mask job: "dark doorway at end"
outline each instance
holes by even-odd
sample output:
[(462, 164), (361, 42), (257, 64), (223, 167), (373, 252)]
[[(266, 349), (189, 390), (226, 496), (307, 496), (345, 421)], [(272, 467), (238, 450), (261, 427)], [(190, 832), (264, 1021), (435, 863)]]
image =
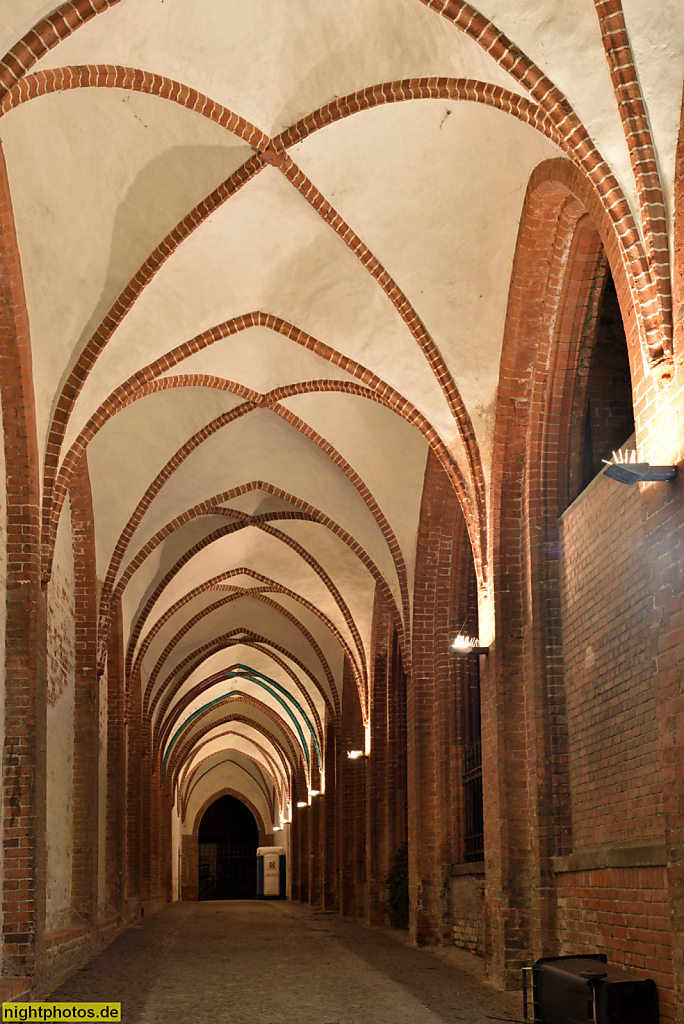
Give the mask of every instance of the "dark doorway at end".
[(258, 827), (251, 811), (238, 799), (229, 794), (217, 799), (206, 811), (199, 826), (199, 900), (253, 899), (256, 895), (256, 854), (259, 838)]

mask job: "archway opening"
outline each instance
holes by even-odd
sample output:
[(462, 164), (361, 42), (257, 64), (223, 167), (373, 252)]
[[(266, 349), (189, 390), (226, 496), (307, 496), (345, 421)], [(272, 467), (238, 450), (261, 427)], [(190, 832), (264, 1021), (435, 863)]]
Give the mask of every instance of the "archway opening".
[(253, 899), (256, 894), (256, 855), (259, 839), (258, 826), (251, 811), (238, 799), (230, 795), (224, 795), (212, 803), (203, 815), (198, 832), (199, 854), (199, 900)]
[(585, 408), (583, 419), (581, 443), (575, 447), (582, 452), (581, 479), (579, 491), (583, 490), (604, 467), (604, 460), (610, 459), (613, 451), (622, 448), (635, 431), (629, 359), (624, 327), (613, 278), (608, 270), (598, 314), (595, 337), (589, 349), (584, 355), (586, 377)]

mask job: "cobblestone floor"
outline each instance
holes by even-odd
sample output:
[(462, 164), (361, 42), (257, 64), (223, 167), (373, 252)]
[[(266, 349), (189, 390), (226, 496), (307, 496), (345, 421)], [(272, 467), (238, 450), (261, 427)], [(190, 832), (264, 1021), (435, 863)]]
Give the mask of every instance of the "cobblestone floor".
[(123, 1024), (383, 1024), (448, 1024), (465, 1021), (474, 1024), (522, 1020), (520, 995), (500, 992), (485, 982), (479, 961), (453, 948), (414, 949), (398, 934), (343, 921), (335, 915), (291, 903), (248, 901), (175, 903), (131, 926), (98, 957), (79, 970), (47, 998), (56, 1001), (121, 1001)]

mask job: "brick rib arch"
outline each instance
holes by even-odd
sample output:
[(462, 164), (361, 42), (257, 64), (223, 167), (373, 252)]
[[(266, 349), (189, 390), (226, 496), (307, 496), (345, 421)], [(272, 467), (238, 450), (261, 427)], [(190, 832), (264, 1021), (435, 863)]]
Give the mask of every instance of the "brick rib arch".
[(672, 330), (672, 299), (666, 213), (663, 190), (649, 121), (627, 29), (621, 0), (594, 0), (616, 99), (628, 147), (638, 195), (647, 257), (657, 283), (660, 302), (670, 330)]
[[(219, 430), (259, 407), (264, 407), (256, 394), (254, 399), (216, 418), (195, 433), (171, 458), (149, 486), (130, 517), (115, 547), (105, 579), (100, 606), (105, 609), (111, 601), (121, 594), (131, 575), (125, 581), (122, 575), (112, 592), (110, 591), (124, 553), (130, 541), (154, 499), (178, 468), (202, 443)], [(405, 617), (408, 611), (407, 576), (403, 554), (392, 529), (369, 489), (350, 465), (333, 446), (292, 412), (276, 402), (269, 408), (323, 450), (355, 487), (368, 507), (384, 537), (395, 563), (402, 593)], [(149, 552), (149, 540), (142, 550), (146, 552), (140, 561), (141, 551), (130, 565), (131, 574), (137, 569)], [(249, 391), (240, 385), (233, 386), (233, 382), (223, 382), (218, 378), (210, 378), (219, 386), (223, 383), (230, 385), (226, 390)], [(171, 381), (170, 387), (195, 386), (199, 383), (190, 378), (181, 382)]]
[[(253, 641), (247, 642), (233, 630), (218, 636), (194, 650), (189, 657), (194, 660), (194, 664), (187, 662), (191, 667), (186, 667), (187, 658), (183, 659), (183, 670), (181, 676), (177, 676), (180, 665), (170, 674), (177, 677), (170, 689), (165, 691), (165, 684), (159, 688), (150, 702), (148, 707), (144, 707), (144, 713), (150, 722), (157, 706), (163, 695), (163, 703), (157, 716), (157, 721), (153, 731), (153, 744), (157, 744), (157, 737), (162, 729), (165, 712), (182, 686), (194, 672), (198, 670), (206, 658), (235, 646), (249, 647), (266, 655), (285, 672), (294, 687), (306, 704), (320, 738), (323, 734), (323, 725), (310, 695), (294, 671), (280, 658), (268, 649), (267, 645)], [(332, 710), (330, 701), (311, 672), (307, 672), (307, 677), (312, 681), (328, 712)], [(205, 684), (206, 680), (193, 688), (199, 691)]]
[(143, 289), (180, 244), (187, 237), (216, 210), (235, 194), (265, 166), (259, 155), (255, 156), (230, 176), (188, 214), (166, 237), (148, 258), (131, 281), (115, 301), (77, 360), (58, 398), (48, 435), (44, 465), (43, 488), (43, 511), (48, 537), (55, 476), (59, 465), (59, 458), (66, 426), (79, 393), (96, 359)]
[(48, 52), (93, 17), (116, 5), (120, 0), (70, 0), (57, 7), (52, 14), (36, 23), (5, 55), (0, 64), (0, 98), (14, 87), (26, 74), (29, 69)]
[[(315, 652), (327, 676), (330, 671), (327, 661), (318, 643), (303, 623), (279, 603), (268, 598), (263, 592), (249, 590), (242, 593), (232, 594), (218, 602), (218, 605), (228, 603), (245, 596), (249, 596), (273, 608), (294, 624), (302, 634)], [(348, 644), (335, 625), (318, 609), (300, 595), (283, 587), (281, 591), (317, 616), (346, 653), (353, 668), (354, 675), (361, 692), (365, 689), (365, 665), (358, 666), (354, 660)], [(177, 571), (199, 550), (217, 538), (211, 534), (180, 558), (173, 569)], [(215, 605), (199, 613), (183, 626), (176, 637), (182, 637), (193, 625), (217, 606)], [(131, 656), (139, 634), (132, 634), (129, 643), (129, 658)], [(157, 597), (153, 594), (148, 603), (156, 601)], [(166, 650), (158, 661), (158, 665), (166, 655)], [(134, 674), (129, 667), (128, 674), (130, 679)], [(224, 531), (216, 531), (219, 537), (224, 535)], [(171, 645), (178, 641), (175, 637)], [(275, 584), (272, 590), (279, 586)], [(207, 589), (203, 587), (196, 590)]]
[[(634, 304), (629, 277), (625, 270), (622, 254), (608, 215), (587, 180), (569, 161), (559, 159), (541, 162), (533, 172), (529, 180), (518, 237), (512, 282), (516, 271), (517, 263), (533, 250), (523, 235), (523, 225), (526, 208), (533, 202), (545, 211), (560, 210), (565, 202), (575, 199), (587, 213), (597, 232), (606, 255), (614, 281), (624, 322), (634, 392), (636, 397), (639, 386), (643, 384), (648, 369), (644, 366), (643, 350), (640, 342), (638, 314)], [(512, 284), (509, 290), (509, 300), (507, 314), (507, 325), (504, 330), (504, 353), (508, 342), (508, 322), (513, 323), (512, 317), (516, 298)]]
[[(196, 596), (208, 590), (214, 589), (215, 585), (231, 575), (252, 574), (250, 570), (239, 568), (228, 573), (222, 574), (198, 586), (174, 604), (157, 622), (145, 639), (136, 657), (132, 668), (131, 675), (139, 674), (141, 663), (152, 641), (162, 627), (169, 621), (173, 614)], [(289, 656), (315, 683), (315, 678), (311, 673), (296, 656), (269, 639), (267, 642), (280, 652)], [(333, 693), (333, 701), (336, 708), (339, 699), (332, 674), (328, 665), (325, 661), (321, 666)], [(156, 706), (157, 698), (152, 698), (148, 709), (151, 713)], [(226, 638), (233, 637), (239, 630), (236, 629), (221, 635)], [(259, 640), (267, 640), (259, 635), (248, 631), (249, 635)], [(199, 611), (191, 620), (196, 623), (202, 615)], [(151, 693), (149, 682), (145, 694), (146, 701)]]
[[(256, 527), (277, 539), (296, 553), (319, 577), (328, 590), (347, 624), (357, 649), (358, 662), (362, 667), (366, 659), (359, 631), (346, 603), (330, 578), (317, 561), (299, 544), (286, 534), (272, 528), (265, 523), (245, 522), (238, 527)], [(291, 598), (320, 618), (328, 630), (337, 638), (341, 635), (330, 619), (303, 596), (273, 580), (268, 580), (268, 587), (249, 590), (234, 588), (240, 596), (256, 596), (267, 591), (281, 593)], [(214, 542), (208, 538), (217, 539), (224, 535), (220, 529), (206, 538), (208, 543)], [(235, 531), (235, 526), (232, 525), (224, 528), (227, 534)], [(196, 550), (200, 550), (205, 546), (200, 540)]]
[[(358, 542), (332, 519), (310, 504), (279, 488), (264, 481), (256, 480), (221, 493), (193, 507), (172, 521), (154, 535), (122, 574), (120, 582), (125, 586), (150, 552), (176, 529), (199, 516), (217, 513), (216, 503), (225, 502), (256, 489), (262, 490), (286, 501), (301, 510), (301, 514), (324, 526), (346, 543), (379, 585), (392, 610), (393, 620), (398, 631), (402, 644), (406, 644), (406, 635), (396, 602), (383, 575)], [(151, 640), (163, 623), (200, 590), (195, 589), (175, 603), (150, 630), (141, 644), (141, 652), (148, 644), (147, 636)], [(207, 585), (212, 585), (237, 574), (237, 570), (211, 578)], [(133, 672), (140, 662), (140, 651), (133, 662)], [(410, 664), (410, 650), (405, 657), (402, 649), (405, 664)], [(251, 570), (245, 570), (249, 574), (261, 580), (260, 574), (253, 574)]]
[[(54, 499), (49, 523), (44, 526), (51, 539), (45, 546), (46, 558), (45, 574), (49, 575), (56, 524), (74, 467), (89, 443), (108, 420), (135, 401), (167, 388), (204, 386), (231, 391), (244, 397), (249, 406), (231, 411), (237, 416), (245, 415), (257, 407), (273, 407), (280, 400), (311, 391), (340, 391), (366, 398), (388, 408), (417, 429), (437, 455), (458, 495), (472, 536), (475, 526), (460, 470), (447, 447), (422, 414), (408, 401), (376, 375), (281, 320), (279, 333), (291, 337), (288, 328), (298, 332), (296, 341), (360, 378), (364, 384), (332, 380), (317, 380), (282, 386), (262, 395), (235, 382), (207, 375), (185, 375), (159, 378), (158, 374), (165, 372), (183, 358), (205, 347), (202, 343), (190, 353), (182, 346), (141, 370), (117, 388), (93, 415), (72, 445), (62, 462), (54, 487)], [(198, 338), (209, 344), (253, 326), (267, 326), (273, 318), (263, 314), (250, 314), (214, 328)], [(131, 535), (125, 529), (115, 551), (119, 548)], [(174, 356), (182, 347), (184, 355)], [(214, 336), (217, 330), (222, 330), (219, 337)]]
[[(44, 469), (44, 513), (48, 539), (55, 480), (66, 426), (78, 395), (98, 356), (143, 289), (162, 264), (189, 234), (212, 212), (220, 206), (268, 162), (258, 154), (243, 165), (222, 185), (193, 210), (167, 237), (148, 259), (116, 301), (84, 349), (70, 375), (58, 399), (50, 430)], [(458, 427), (469, 465), (477, 509), (479, 528), (474, 539), (478, 548), (486, 552), (486, 543), (481, 542), (486, 529), (484, 476), (476, 438), (469, 415), (454, 381), (438, 349), (411, 303), (379, 262), (288, 156), (284, 156), (277, 166), (338, 235), (377, 281), (395, 307), (424, 354), (446, 398)], [(49, 547), (44, 555), (49, 558)]]
[(161, 75), (134, 68), (117, 65), (77, 65), (44, 70), (24, 77), (3, 96), (0, 103), (0, 117), (12, 109), (38, 96), (84, 88), (113, 88), (149, 94), (172, 101), (213, 121), (261, 153), (270, 146), (270, 138), (249, 121), (189, 86)]
[[(225, 643), (231, 646), (239, 641), (238, 637), (244, 633), (257, 644), (265, 645), (291, 659), (311, 680), (313, 684), (319, 691), (327, 707), (331, 702), (320, 687), (320, 683), (310, 669), (293, 653), (271, 639), (239, 626), (219, 635), (196, 649), (196, 654), (220, 649), (220, 645)], [(340, 697), (330, 667), (325, 660), (320, 666), (332, 692), (332, 701), (335, 712), (339, 713)], [(177, 606), (181, 607), (189, 600), (212, 587), (213, 581), (209, 581), (192, 591), (189, 598), (177, 602)], [(145, 692), (145, 699), (150, 704), (145, 709), (149, 716), (153, 713), (159, 699), (158, 695), (150, 696), (149, 684)], [(140, 665), (146, 650), (136, 660), (131, 675), (140, 678)], [(176, 668), (176, 672), (184, 670), (191, 661), (187, 656)], [(199, 611), (192, 621), (197, 622), (202, 617)], [(160, 628), (169, 620), (165, 618), (163, 623), (160, 619)], [(188, 676), (194, 670), (189, 668)]]
[[(284, 608), (276, 602), (272, 601), (263, 594), (249, 592), (252, 597), (275, 609), (293, 624), (299, 630), (315, 652), (332, 692), (335, 692), (333, 676), (326, 658), (316, 640), (303, 624)], [(179, 638), (185, 635), (199, 621), (218, 607), (237, 600), (246, 595), (238, 593), (222, 599), (207, 609), (199, 612), (182, 627), (167, 647), (157, 663), (159, 665), (166, 654), (167, 650), (172, 650)], [(181, 671), (194, 655), (189, 655), (174, 669), (174, 673)], [(207, 649), (212, 640), (196, 649), (195, 654)], [(145, 694), (145, 698), (151, 697), (152, 692), (149, 682)], [(131, 678), (138, 677), (139, 668), (131, 674)], [(196, 589), (200, 592), (208, 588), (204, 586)], [(231, 632), (222, 636), (232, 636), (235, 631)], [(340, 638), (341, 645), (345, 642)]]
[[(180, 678), (166, 697), (171, 700), (182, 684), (201, 663), (204, 657), (209, 657), (238, 644), (251, 647), (272, 657), (271, 647), (295, 661), (302, 670), (309, 675), (327, 705), (327, 698), (315, 679), (296, 657), (268, 639), (257, 634), (248, 634), (249, 639), (245, 639), (243, 635), (237, 636), (235, 634), (243, 634), (243, 630), (239, 627), (233, 631), (220, 635), (193, 651), (190, 658), (198, 660), (188, 668), (186, 664), (188, 658), (183, 660), (184, 670)], [(153, 745), (158, 748), (158, 730), (155, 726), (152, 738)], [(319, 726), (320, 720), (314, 707), (307, 701), (308, 705)], [(302, 696), (307, 697), (306, 691), (301, 689)]]
[(446, 399), (458, 429), (469, 467), (479, 528), (476, 533), (477, 548), (482, 572), (486, 579), (486, 560), (483, 554), (486, 550), (486, 505), (484, 473), (477, 440), (470, 416), (454, 380), (438, 348), (412, 303), (372, 252), (288, 155), (278, 167), (291, 183), (330, 226), (380, 286), (395, 307), (426, 359)]
[[(273, 710), (263, 703), (255, 698), (243, 694), (239, 696), (227, 698), (222, 705), (218, 705), (201, 713), (193, 723), (193, 728), (216, 709), (222, 706), (229, 708), (231, 703), (239, 702), (247, 705), (262, 713), (272, 720), (276, 728), (286, 736), (290, 745), (293, 765), (300, 762), (306, 776), (306, 764), (305, 757), (298, 739), (286, 721)], [(228, 709), (226, 716), (204, 727), (179, 743), (171, 753), (166, 770), (166, 777), (170, 779), (172, 789), (176, 784), (179, 771), (198, 742), (206, 733), (230, 720), (230, 712)], [(254, 725), (253, 720), (249, 719), (250, 724)]]
[[(238, 737), (252, 744), (272, 764), (276, 774), (280, 773), (283, 777), (288, 794), (291, 798), (291, 779), (287, 773), (292, 771), (292, 766), (289, 762), (280, 748), (273, 747), (280, 756), (279, 761), (264, 747), (259, 742), (236, 729), (228, 729), (212, 738), (205, 740), (197, 746), (195, 751), (196, 755), (211, 743), (220, 738), (233, 736)], [(179, 776), (178, 788), (180, 793), (187, 793), (188, 785), (191, 775), (186, 769)], [(187, 800), (184, 796), (181, 800), (181, 808), (183, 818), (187, 807)], [(207, 755), (196, 767), (221, 753), (217, 751), (213, 754)], [(255, 730), (257, 730), (257, 725), (252, 725)]]
[[(263, 737), (267, 737), (272, 743), (282, 760), (283, 770), (292, 772), (292, 779), (299, 778), (299, 784), (306, 785), (303, 759), (298, 757), (294, 748), (288, 746), (287, 750), (272, 736), (264, 732), (260, 724), (240, 714), (230, 714), (225, 721), (237, 723), (248, 726), (256, 731)], [(230, 729), (210, 735), (212, 728), (220, 728), (223, 722), (204, 730), (202, 734), (203, 738), (194, 745), (194, 753), (198, 753), (210, 743), (225, 736), (232, 734)], [(188, 763), (179, 771), (177, 777), (179, 790), (183, 785), (183, 780), (187, 777)]]
[[(240, 677), (236, 676), (224, 680), (225, 672), (232, 670), (229, 666), (204, 678), (181, 697), (164, 720), (160, 718), (153, 742), (155, 759), (166, 744), (173, 731), (175, 725), (182, 717), (188, 706), (205, 691), (218, 683), (224, 682), (228, 684), (238, 686)], [(312, 706), (311, 702), (298, 688), (298, 696), (303, 696), (309, 715), (314, 718), (312, 723), (321, 751), (323, 751), (325, 739), (319, 716), (311, 716)], [(201, 667), (203, 660), (199, 660), (195, 666), (195, 670)], [(218, 650), (227, 649), (227, 645)]]
[[(256, 784), (261, 792), (273, 815), (275, 808), (275, 803), (268, 789), (268, 781), (276, 788), (275, 781), (261, 763), (253, 756), (244, 751), (238, 751), (233, 748), (226, 748), (225, 752), (226, 756), (224, 760), (217, 762), (215, 767), (218, 768), (223, 765), (231, 764), (237, 769), (242, 772)], [(195, 785), (198, 785), (201, 779), (197, 779), (195, 784), (192, 780), (202, 765), (207, 761), (211, 760), (211, 755), (194, 768), (185, 785), (186, 793), (186, 803), (189, 802)], [(252, 763), (258, 769), (259, 778), (252, 776), (246, 768), (238, 762), (230, 758), (230, 753), (238, 753)]]
[(468, 78), (424, 77), (379, 83), (336, 99), (304, 117), (274, 138), (274, 143), (288, 148), (301, 142), (320, 129), (349, 116), (380, 105), (423, 99), (450, 100), (480, 103), (498, 109), (535, 128), (557, 145), (562, 145), (562, 139), (543, 108), (535, 101), (488, 82)]
[[(424, 78), (381, 83), (337, 99), (306, 116), (272, 140), (252, 124), (184, 84), (142, 70), (113, 65), (85, 65), (46, 70), (16, 84), (3, 99), (0, 114), (22, 102), (50, 92), (89, 87), (130, 89), (166, 98), (215, 121), (263, 154), (270, 147), (287, 148), (328, 124), (379, 104), (417, 99), (454, 99), (488, 104), (531, 125), (554, 142), (581, 167), (601, 193), (605, 210), (613, 211), (616, 198), (621, 198), (621, 216), (631, 218), (625, 199), (607, 164), (593, 147), (588, 134), (562, 94), (536, 66), (469, 5), (452, 3), (439, 12), (472, 37), (536, 98), (532, 101), (493, 84), (470, 79)], [(643, 110), (639, 108), (640, 97), (633, 101), (630, 90), (635, 80), (634, 66), (630, 63), (631, 78), (622, 66), (618, 72), (613, 61), (611, 69), (629, 145), (644, 212), (645, 233), (649, 249), (655, 256), (665, 314), (668, 300), (667, 283), (662, 272), (663, 254), (668, 252), (662, 226), (662, 191), (647, 123), (643, 126)], [(622, 11), (611, 10), (617, 1), (599, 4), (602, 35), (609, 54), (613, 35), (606, 28)], [(661, 195), (654, 215), (649, 208), (654, 189)], [(422, 0), (429, 7), (438, 7), (434, 0)], [(632, 130), (631, 121), (639, 121), (639, 131)], [(568, 133), (566, 121), (570, 120), (573, 130)], [(576, 134), (581, 140), (579, 153)]]
[(582, 175), (594, 189), (609, 220), (620, 250), (620, 258), (628, 275), (639, 317), (639, 329), (649, 361), (654, 365), (664, 362), (661, 372), (669, 377), (672, 354), (671, 325), (668, 321), (669, 298), (664, 290), (668, 284), (659, 280), (651, 271), (631, 209), (614, 175), (595, 147), (588, 133), (565, 96), (543, 72), (490, 21), (464, 0), (419, 0), (426, 6), (445, 18), (470, 37), (519, 83), (523, 85), (546, 112), (573, 152), (573, 160), (581, 167)]
[[(168, 721), (165, 717), (167, 711), (179, 691), (192, 674), (198, 670), (206, 659), (220, 652), (241, 643), (241, 638), (234, 636), (235, 630), (227, 634), (220, 634), (196, 648), (181, 661), (163, 681), (150, 702), (147, 716), (150, 721), (157, 704), (162, 701), (153, 732), (153, 747), (165, 741), (164, 737), (168, 734)], [(322, 735), (322, 723), (310, 696), (294, 673), (288, 672), (318, 727), (319, 739)], [(194, 686), (192, 692), (197, 697), (206, 684), (206, 679)], [(178, 637), (186, 630), (181, 630), (166, 649), (172, 650)], [(316, 690), (329, 706), (320, 685), (316, 682)], [(211, 606), (211, 612), (222, 606), (224, 602), (218, 602)], [(199, 613), (196, 618), (199, 622), (203, 616)], [(171, 683), (170, 689), (166, 688), (168, 683)]]
[[(395, 562), (406, 615), (408, 611), (407, 577), (403, 554), (392, 529), (370, 491), (346, 460), (312, 428), (284, 407), (278, 405), (273, 407), (273, 411), (319, 447), (354, 485), (377, 522)], [(207, 438), (237, 417), (233, 415), (238, 409), (218, 417), (195, 434), (166, 464), (149, 487), (129, 520), (129, 524), (135, 519), (136, 525), (161, 489), (182, 462)], [(151, 596), (140, 614), (132, 634), (138, 635), (140, 625), (146, 618), (156, 597)], [(121, 578), (112, 595), (112, 601), (119, 597), (126, 585)], [(242, 529), (248, 524), (241, 522), (225, 528), (225, 532)], [(154, 592), (165, 586), (169, 578), (168, 572)], [(188, 554), (195, 553), (198, 549), (196, 545)]]
[[(304, 561), (308, 564), (325, 585), (342, 614), (351, 634), (357, 654), (359, 665), (363, 667), (366, 663), (366, 653), (360, 631), (346, 602), (330, 576), (313, 556), (298, 542), (284, 532), (275, 528), (266, 522), (261, 522), (258, 527), (261, 531), (275, 538), (288, 547)], [(286, 588), (281, 588), (277, 585), (273, 588), (280, 592), (286, 594), (301, 603), (310, 610), (314, 612), (314, 606), (307, 600)]]

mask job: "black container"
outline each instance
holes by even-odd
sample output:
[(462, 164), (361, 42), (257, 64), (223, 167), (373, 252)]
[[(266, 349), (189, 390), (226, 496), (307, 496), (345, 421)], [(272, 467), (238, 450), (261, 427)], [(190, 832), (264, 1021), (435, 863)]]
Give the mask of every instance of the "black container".
[(658, 1024), (657, 986), (653, 980), (640, 977), (620, 967), (608, 965), (606, 954), (541, 958), (534, 963), (532, 971), (534, 1021), (538, 1024), (629, 1024)]

